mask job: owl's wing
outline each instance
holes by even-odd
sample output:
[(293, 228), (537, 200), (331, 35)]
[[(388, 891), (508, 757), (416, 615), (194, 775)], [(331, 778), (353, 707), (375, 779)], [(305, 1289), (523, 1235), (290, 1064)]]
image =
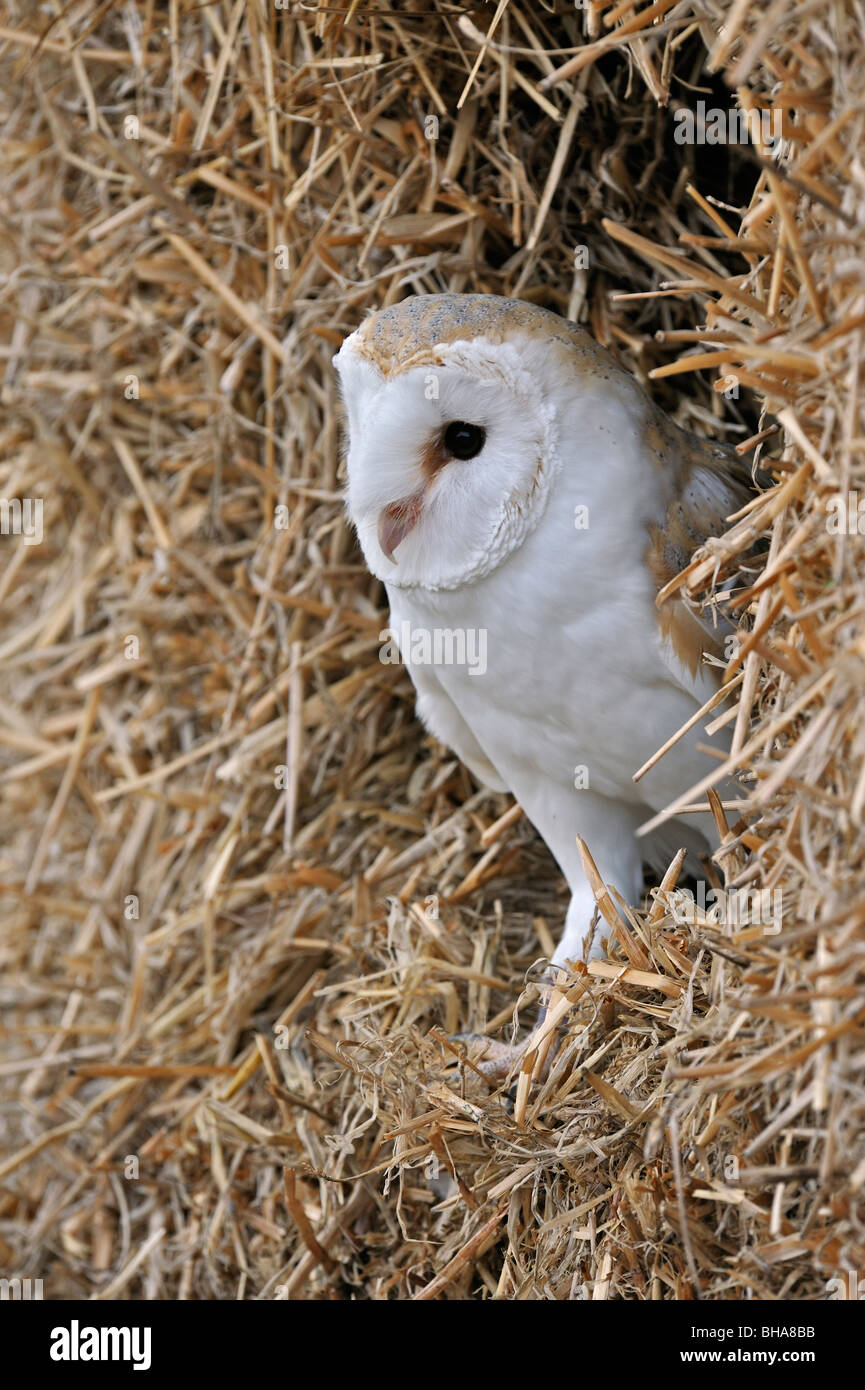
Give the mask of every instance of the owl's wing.
[[(721, 535), (727, 526), (727, 518), (755, 496), (749, 465), (731, 448), (687, 433), (663, 419), (663, 460), (671, 488), (664, 513), (658, 524), (650, 528), (649, 567), (659, 591), (688, 564), (695, 550), (712, 536)], [(694, 610), (681, 597), (671, 597), (660, 606), (659, 615), (664, 659), (678, 684), (696, 695), (710, 671), (702, 660), (704, 651), (723, 658), (725, 639), (734, 629), (723, 616), (714, 624), (710, 614)]]

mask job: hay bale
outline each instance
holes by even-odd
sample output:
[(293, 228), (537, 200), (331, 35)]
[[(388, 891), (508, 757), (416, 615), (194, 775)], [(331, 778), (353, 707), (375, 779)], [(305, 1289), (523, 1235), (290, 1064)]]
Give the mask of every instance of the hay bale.
[[(861, 366), (865, 299), (862, 16), (848, 0), (808, 8), (678, 0), (542, 12), (518, 0), (456, 19), (452, 6), (281, 10), (255, 3), (156, 4), (42, 16), (13, 4), (0, 31), (3, 103), (2, 496), (42, 500), (42, 535), (4, 539), (0, 792), (8, 835), (1, 853), (4, 1139), (0, 1168), (0, 1256), (54, 1298), (820, 1298), (843, 1271), (863, 1268), (863, 625), (858, 497), (864, 484)], [(484, 791), (417, 725), (407, 676), (377, 660), (384, 598), (364, 569), (341, 512), (337, 394), (328, 357), (368, 308), (440, 288), (528, 297), (586, 323), (685, 424), (735, 443), (769, 478), (753, 506), (698, 554), (674, 586), (693, 602), (722, 604), (742, 623), (715, 721), (729, 722), (750, 811), (731, 827), (717, 805), (719, 907), (694, 909), (672, 870), (644, 907), (620, 903), (613, 956), (574, 981), (562, 1047), (522, 1126), (450, 1036), (463, 1029), (500, 1038), (532, 1012), (532, 963), (550, 951), (566, 905), (556, 866), (509, 800)], [(783, 146), (677, 143), (698, 98), (720, 109), (781, 111)], [(741, 920), (738, 889), (781, 894), (781, 932)]]

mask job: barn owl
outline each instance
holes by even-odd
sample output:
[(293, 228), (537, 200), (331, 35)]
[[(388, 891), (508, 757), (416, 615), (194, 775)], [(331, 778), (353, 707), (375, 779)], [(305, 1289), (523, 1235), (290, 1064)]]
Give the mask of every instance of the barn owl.
[(753, 494), (742, 462), (730, 449), (684, 432), (654, 406), (637, 382), (578, 326), (529, 303), (485, 295), (440, 294), (413, 297), (371, 315), (345, 340), (335, 358), (348, 420), (347, 507), (370, 571), (384, 583), (390, 606), (390, 626), (416, 687), (418, 713), (429, 730), (456, 753), (482, 785), (513, 794), (554, 855), (572, 894), (553, 967), (603, 955), (606, 928), (594, 924), (596, 903), (582, 866), (576, 837), (586, 841), (602, 878), (632, 903), (640, 902), (643, 859), (658, 868), (681, 845), (694, 855), (707, 847), (706, 814), (682, 814), (642, 841), (637, 828), (707, 774), (714, 760), (697, 746), (714, 742), (697, 725), (635, 785), (633, 774), (714, 693), (717, 676), (703, 654), (723, 645), (680, 599), (656, 606), (657, 591), (687, 562), (692, 551)]

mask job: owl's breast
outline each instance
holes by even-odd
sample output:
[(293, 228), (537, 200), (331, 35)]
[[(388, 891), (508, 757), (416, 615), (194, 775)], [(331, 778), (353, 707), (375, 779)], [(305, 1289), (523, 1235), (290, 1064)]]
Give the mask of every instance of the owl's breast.
[(432, 731), (446, 741), (444, 715), (437, 728), (436, 701), (453, 705), (492, 765), (516, 796), (523, 781), (541, 776), (572, 786), (578, 768), (589, 768), (593, 788), (607, 795), (633, 794), (631, 774), (694, 708), (684, 693), (671, 687), (657, 659), (651, 599), (634, 585), (586, 606), (575, 586), (566, 591), (525, 582), (516, 569), (506, 564), (482, 582), (457, 592), (428, 594), (418, 590), (392, 592), (391, 627), (422, 700), (422, 710)]

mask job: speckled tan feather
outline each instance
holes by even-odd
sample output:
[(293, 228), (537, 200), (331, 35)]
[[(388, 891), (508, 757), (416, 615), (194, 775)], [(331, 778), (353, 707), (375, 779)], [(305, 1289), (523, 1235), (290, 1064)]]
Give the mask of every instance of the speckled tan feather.
[(621, 371), (612, 357), (581, 328), (549, 311), (524, 301), (515, 301), (499, 296), (442, 294), (414, 297), (374, 313), (364, 321), (355, 336), (355, 350), (372, 363), (386, 376), (396, 375), (427, 362), (436, 361), (436, 347), (481, 337), (498, 344), (525, 335), (567, 348), (571, 367), (578, 372), (601, 376)]
[[(710, 537), (723, 531), (726, 517), (746, 503), (754, 495), (747, 467), (733, 449), (698, 437), (680, 428), (653, 406), (654, 418), (647, 430), (647, 445), (673, 483), (663, 526), (651, 526), (646, 559), (655, 585), (659, 591), (687, 565), (693, 552)], [(658, 619), (662, 635), (669, 639), (680, 661), (694, 676), (700, 666), (704, 650), (720, 657), (723, 652), (723, 636), (699, 620), (683, 600), (673, 597), (659, 608)]]

